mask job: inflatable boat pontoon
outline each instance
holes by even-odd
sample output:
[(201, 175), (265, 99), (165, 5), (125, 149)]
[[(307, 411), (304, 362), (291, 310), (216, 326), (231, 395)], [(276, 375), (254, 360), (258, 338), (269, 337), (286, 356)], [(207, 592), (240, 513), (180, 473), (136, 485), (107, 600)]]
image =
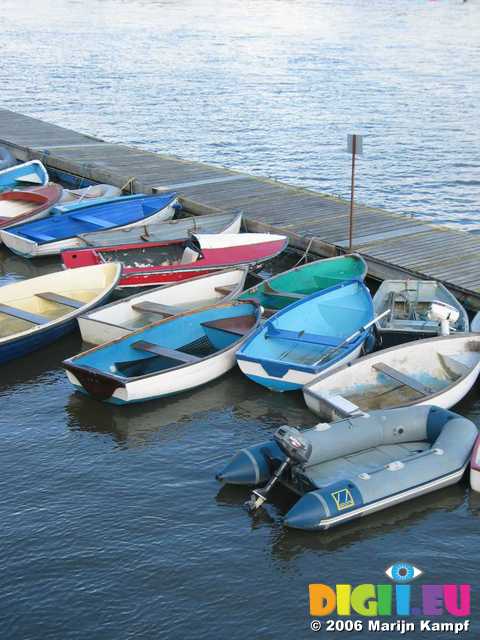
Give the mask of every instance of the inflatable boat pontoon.
[(240, 485), (268, 485), (263, 489), (254, 491), (247, 505), (253, 511), (265, 501), (268, 491), (278, 477), (281, 484), (298, 495), (299, 499), (284, 517), (284, 524), (293, 528), (312, 530), (326, 529), (389, 507), (458, 482), (466, 469), (477, 435), (477, 428), (471, 421), (452, 412), (431, 405), (382, 411), (329, 424), (324, 423), (303, 432), (291, 427), (280, 427), (270, 441), (241, 450), (216, 477), (222, 482)]

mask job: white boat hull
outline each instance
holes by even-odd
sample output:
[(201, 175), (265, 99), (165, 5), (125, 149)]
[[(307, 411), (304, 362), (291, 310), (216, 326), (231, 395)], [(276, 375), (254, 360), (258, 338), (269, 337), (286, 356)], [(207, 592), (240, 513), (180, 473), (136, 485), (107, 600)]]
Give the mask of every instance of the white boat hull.
[[(236, 362), (235, 353), (237, 348), (243, 343), (243, 339), (241, 343), (237, 342), (229, 349), (207, 358), (203, 359), (199, 362), (186, 367), (170, 370), (143, 378), (126, 382), (124, 387), (115, 389), (112, 396), (106, 401), (115, 404), (124, 404), (149, 400), (175, 394), (198, 387), (218, 378), (233, 368)], [(76, 389), (83, 392), (83, 388), (79, 381), (71, 371), (67, 370), (68, 379)]]
[(473, 450), (471, 458), (470, 471), (470, 485), (472, 489), (476, 492), (480, 492), (480, 436), (478, 436)]
[(472, 489), (476, 492), (480, 492), (480, 470), (471, 468), (470, 471), (470, 484)]
[[(160, 320), (163, 315), (154, 315), (148, 316), (148, 321), (141, 321), (145, 316), (141, 311), (135, 310), (132, 306), (146, 302), (175, 307), (176, 309), (187, 310), (227, 301), (237, 296), (242, 290), (247, 273), (247, 269), (230, 269), (224, 271), (153, 289), (107, 305), (87, 315), (81, 316), (78, 320), (83, 341), (94, 345), (104, 343), (127, 335), (132, 331), (152, 322)], [(230, 293), (226, 294), (217, 288), (230, 287)]]
[[(349, 367), (338, 366), (313, 380), (303, 391), (305, 401), (310, 410), (325, 419), (331, 420), (336, 418), (330, 405), (340, 402), (340, 408), (343, 401), (357, 402), (351, 398), (360, 398), (358, 410), (365, 411), (410, 406), (435, 405), (448, 410), (461, 401), (472, 388), (480, 373), (480, 337), (470, 334), (457, 334), (451, 336), (431, 338), (373, 353)], [(398, 394), (392, 398), (377, 382), (379, 374), (376, 365), (387, 365), (406, 377), (408, 383), (408, 371), (412, 374), (422, 374), (433, 381), (436, 375), (440, 381), (445, 380), (443, 386), (433, 387), (430, 392), (414, 399), (408, 395), (404, 395), (398, 390), (404, 388), (398, 380), (399, 387), (391, 391)], [(458, 367), (456, 379), (447, 377), (436, 362), (439, 357), (450, 359), (452, 367)], [(377, 405), (373, 394), (375, 390), (383, 397), (382, 404), (388, 398), (387, 404)], [(422, 380), (411, 376), (413, 384)]]

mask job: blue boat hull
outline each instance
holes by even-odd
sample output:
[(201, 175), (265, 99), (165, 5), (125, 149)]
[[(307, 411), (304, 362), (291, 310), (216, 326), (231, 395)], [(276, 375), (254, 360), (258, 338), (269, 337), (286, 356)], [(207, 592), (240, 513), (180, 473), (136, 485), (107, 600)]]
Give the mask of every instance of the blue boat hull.
[(75, 331), (77, 324), (76, 318), (52, 327), (48, 329), (42, 330), (24, 337), (19, 337), (8, 342), (0, 346), (0, 365), (14, 359), (27, 355), (32, 352), (40, 349), (45, 346), (54, 342), (64, 336)]

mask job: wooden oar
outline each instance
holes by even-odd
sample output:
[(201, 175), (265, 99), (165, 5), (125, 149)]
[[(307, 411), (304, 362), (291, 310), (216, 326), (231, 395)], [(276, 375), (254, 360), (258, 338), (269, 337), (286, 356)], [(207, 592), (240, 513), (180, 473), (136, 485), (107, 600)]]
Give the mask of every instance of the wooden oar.
[(327, 351), (316, 361), (311, 366), (315, 366), (319, 364), (325, 360), (330, 358), (334, 354), (360, 335), (367, 329), (385, 316), (390, 313), (390, 309), (387, 309), (379, 315), (357, 330), (351, 335), (338, 345), (332, 348)]

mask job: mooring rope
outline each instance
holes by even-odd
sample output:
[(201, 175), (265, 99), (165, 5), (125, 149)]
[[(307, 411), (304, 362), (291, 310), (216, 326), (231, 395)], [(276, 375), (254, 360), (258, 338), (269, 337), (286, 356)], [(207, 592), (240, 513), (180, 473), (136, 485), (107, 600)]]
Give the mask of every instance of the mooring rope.
[(127, 181), (121, 188), (121, 190), (122, 192), (129, 187), (130, 189), (130, 193), (133, 194), (133, 184), (136, 179), (136, 177), (129, 177)]
[(291, 268), (293, 268), (297, 267), (301, 262), (305, 260), (306, 261), (309, 251), (313, 242), (314, 238), (312, 238), (314, 237), (310, 238), (308, 245), (304, 253), (300, 258), (296, 264)]

